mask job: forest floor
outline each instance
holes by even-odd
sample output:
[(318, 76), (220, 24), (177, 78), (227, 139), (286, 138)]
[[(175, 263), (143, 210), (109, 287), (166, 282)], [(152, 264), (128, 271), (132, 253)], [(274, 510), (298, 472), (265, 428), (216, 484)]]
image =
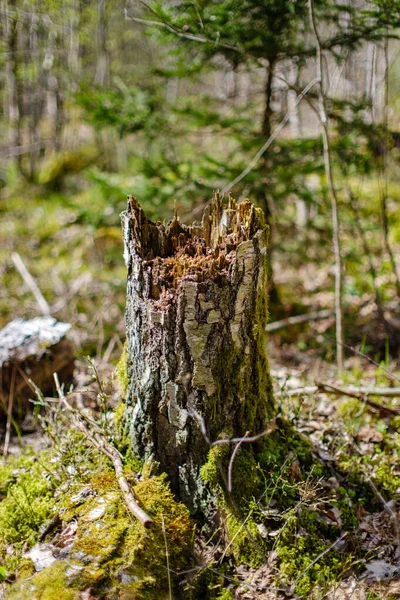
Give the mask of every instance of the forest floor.
[[(263, 536), (274, 535), (272, 548), (265, 564), (258, 568), (252, 568), (244, 564), (234, 567), (228, 575), (221, 565), (220, 558), (225, 556), (226, 546), (221, 547), (221, 543), (201, 541), (203, 558), (212, 572), (219, 573), (235, 599), (250, 600), (257, 598), (264, 600), (295, 598), (312, 598), (330, 600), (393, 600), (400, 597), (400, 471), (399, 448), (400, 402), (395, 399), (376, 399), (383, 409), (369, 405), (367, 401), (342, 394), (329, 394), (322, 391), (309, 391), (316, 381), (347, 389), (361, 385), (371, 389), (393, 386), (400, 377), (400, 372), (394, 363), (377, 366), (363, 357), (356, 356), (347, 360), (345, 374), (339, 378), (332, 364), (287, 347), (291, 359), (282, 360), (282, 352), (277, 339), (271, 339), (269, 344), (270, 362), (279, 414), (292, 423), (296, 431), (311, 442), (313, 457), (328, 469), (330, 475), (304, 481), (295, 472), (298, 467), (295, 460), (290, 467), (298, 486), (305, 484), (305, 492), (301, 502), (327, 524), (335, 526), (341, 534), (324, 555), (324, 563), (330, 565), (329, 553), (335, 551), (345, 555), (357, 538), (361, 546), (354, 552), (351, 548), (352, 560), (345, 562), (336, 585), (331, 582), (319, 582), (315, 591), (305, 594), (297, 594), (295, 583), (304, 577), (307, 567), (293, 579), (283, 578), (279, 570), (278, 553), (273, 550), (285, 528), (285, 515), (278, 515), (284, 522), (278, 530), (260, 531)], [(77, 384), (84, 392), (85, 406), (95, 414), (100, 410), (96, 398), (98, 384), (86, 362), (78, 361)], [(364, 484), (357, 490), (357, 485), (350, 501), (352, 513), (356, 518), (349, 534), (347, 508), (339, 505), (333, 507), (326, 499), (344, 485), (348, 477)], [(30, 424), (22, 437), (23, 446), (37, 453), (47, 448), (50, 440), (41, 427)], [(101, 360), (98, 364), (99, 378), (113, 383), (108, 389), (109, 409), (117, 405), (120, 397), (120, 388), (115, 379), (114, 366)], [(14, 435), (9, 451), (12, 458), (21, 454), (21, 439)], [(370, 489), (370, 499), (366, 501), (366, 487)], [(307, 537), (309, 533), (300, 531), (298, 535)], [(282, 480), (287, 475), (282, 466)]]
[[(352, 295), (351, 278), (353, 272), (349, 268), (347, 304), (350, 316), (347, 339), (353, 345), (359, 327), (363, 328), (355, 350), (348, 349), (344, 372), (338, 377), (333, 360), (333, 319), (281, 330), (270, 337), (269, 348), (270, 364), (279, 411), (312, 445), (313, 456), (331, 472), (317, 483), (318, 490), (306, 502), (327, 525), (334, 525), (340, 532), (347, 517), (339, 506), (325, 510), (321, 498), (334, 492), (341, 487), (345, 475), (362, 483), (358, 498), (356, 490), (351, 499), (351, 508), (356, 520), (350, 537), (359, 539), (361, 546), (339, 576), (340, 584), (322, 586), (314, 598), (367, 600), (400, 598), (400, 433), (400, 399), (373, 397), (377, 407), (368, 402), (369, 396), (355, 398), (339, 392), (332, 394), (321, 389), (321, 383), (348, 390), (353, 386), (371, 389), (382, 387), (400, 387), (400, 364), (391, 358), (381, 325), (377, 324), (373, 302), (368, 295)], [(125, 206), (111, 207), (100, 200), (95, 206), (90, 196), (67, 200), (55, 195), (46, 199), (32, 194), (28, 210), (25, 196), (2, 197), (0, 204), (0, 277), (4, 283), (0, 290), (0, 327), (15, 317), (29, 318), (38, 315), (38, 306), (14, 266), (12, 254), (17, 251), (38, 284), (57, 319), (73, 323), (71, 338), (77, 353), (77, 386), (86, 389), (96, 385), (84, 357), (90, 355), (97, 365), (102, 379), (111, 380), (122, 350), (124, 335), (125, 271), (122, 240), (117, 213)], [(277, 249), (277, 284), (289, 291), (292, 286), (302, 303), (294, 312), (326, 308), (332, 305), (332, 295), (327, 289), (328, 266), (324, 263), (318, 269), (312, 264), (300, 271), (297, 264), (284, 265), (284, 255)], [(278, 590), (279, 573), (277, 553), (272, 549), (266, 564), (257, 569), (240, 565), (232, 575), (234, 581), (224, 574), (225, 586), (235, 591), (235, 597), (245, 600), (297, 597), (290, 593), (290, 585)], [(48, 443), (40, 430), (29, 424), (21, 428), (23, 444), (39, 450)], [(334, 546), (323, 557), (329, 562), (331, 552), (347, 552), (351, 543), (343, 526), (344, 537), (333, 541)], [(217, 571), (221, 550), (211, 546), (206, 551), (213, 569)], [(274, 314), (274, 319), (286, 316), (294, 306), (286, 291), (286, 309)], [(111, 408), (117, 405), (120, 393), (117, 386), (112, 386), (109, 399)], [(21, 453), (20, 440), (15, 436), (10, 447), (10, 455)], [(273, 532), (272, 548), (278, 546), (283, 526)], [(389, 295), (387, 304), (394, 308), (397, 299)], [(89, 400), (89, 408), (97, 413), (96, 400)], [(362, 325), (352, 320), (355, 314)], [(297, 580), (291, 575), (291, 584)]]

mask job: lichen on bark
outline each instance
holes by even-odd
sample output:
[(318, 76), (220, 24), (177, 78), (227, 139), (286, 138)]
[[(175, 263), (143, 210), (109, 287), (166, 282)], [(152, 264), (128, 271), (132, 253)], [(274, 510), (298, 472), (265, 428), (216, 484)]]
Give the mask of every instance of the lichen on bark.
[(273, 415), (274, 406), (266, 352), (265, 324), (267, 319), (266, 260), (268, 230), (262, 212), (248, 200), (238, 203), (231, 199), (225, 207), (217, 194), (204, 212), (201, 224), (184, 225), (176, 214), (168, 224), (148, 220), (138, 202), (129, 195), (127, 209), (122, 216), (128, 277), (126, 318), (127, 324), (127, 403), (133, 449), (143, 459), (152, 456), (169, 476), (173, 491), (195, 511), (200, 510), (205, 493), (199, 470), (207, 458), (208, 446), (197, 423), (190, 415), (194, 412), (203, 419), (210, 439), (262, 432)]

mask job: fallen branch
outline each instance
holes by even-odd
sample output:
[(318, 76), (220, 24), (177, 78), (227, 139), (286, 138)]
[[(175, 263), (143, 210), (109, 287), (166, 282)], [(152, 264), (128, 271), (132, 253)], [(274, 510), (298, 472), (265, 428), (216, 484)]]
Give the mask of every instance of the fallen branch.
[(335, 311), (328, 309), (318, 311), (314, 311), (306, 314), (298, 315), (270, 323), (265, 326), (265, 332), (273, 332), (288, 326), (292, 326), (308, 322), (326, 319), (331, 317), (335, 315)]
[(32, 276), (27, 269), (23, 261), (18, 253), (14, 252), (11, 256), (15, 266), (21, 276), (23, 280), (34, 296), (41, 311), (44, 316), (48, 316), (52, 313), (50, 307)]
[(62, 390), (56, 372), (54, 378), (58, 395), (62, 404), (72, 415), (73, 423), (85, 436), (93, 445), (112, 461), (114, 468), (118, 484), (122, 493), (128, 509), (145, 527), (149, 527), (152, 523), (151, 517), (140, 507), (136, 501), (125, 476), (124, 477), (122, 461), (117, 450), (98, 433), (92, 433), (88, 428), (81, 418), (70, 404)]
[(395, 408), (382, 405), (370, 399), (370, 396), (395, 398), (400, 397), (400, 388), (367, 388), (363, 387), (357, 388), (353, 387), (349, 388), (343, 388), (327, 383), (317, 381), (315, 385), (292, 389), (293, 390), (282, 390), (281, 394), (290, 397), (304, 395), (311, 395), (320, 392), (337, 395), (338, 396), (343, 395), (356, 398), (383, 413), (390, 415), (400, 415), (400, 408)]

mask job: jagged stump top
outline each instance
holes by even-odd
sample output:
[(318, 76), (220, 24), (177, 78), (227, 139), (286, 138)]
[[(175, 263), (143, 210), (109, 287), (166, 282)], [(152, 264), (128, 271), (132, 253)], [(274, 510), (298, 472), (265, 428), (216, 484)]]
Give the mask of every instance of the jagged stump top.
[(257, 232), (268, 230), (262, 210), (255, 207), (249, 200), (239, 203), (230, 198), (226, 207), (217, 193), (211, 203), (204, 210), (201, 224), (184, 225), (175, 211), (172, 221), (166, 224), (149, 220), (138, 202), (133, 196), (129, 195), (128, 199), (133, 237), (133, 244), (144, 265), (151, 268), (151, 288), (150, 297), (155, 300), (161, 299), (168, 291), (176, 289), (179, 282), (183, 279), (196, 282), (211, 280), (220, 280), (226, 277), (235, 258), (238, 246), (243, 242), (252, 239)]

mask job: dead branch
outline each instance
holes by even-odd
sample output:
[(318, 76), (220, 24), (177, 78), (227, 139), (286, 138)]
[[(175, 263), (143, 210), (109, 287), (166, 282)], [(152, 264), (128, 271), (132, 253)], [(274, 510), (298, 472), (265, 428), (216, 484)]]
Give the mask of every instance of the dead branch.
[(64, 408), (68, 410), (72, 417), (73, 423), (97, 449), (110, 459), (113, 464), (118, 484), (123, 495), (127, 508), (145, 527), (149, 527), (152, 523), (151, 517), (140, 507), (136, 501), (125, 476), (124, 475), (122, 461), (117, 450), (108, 442), (104, 438), (101, 434), (91, 432), (81, 418), (70, 404), (62, 390), (56, 372), (54, 378), (58, 395)]
[(232, 493), (232, 474), (233, 464), (237, 453), (242, 443), (247, 437), (249, 432), (246, 432), (245, 436), (237, 443), (233, 451), (229, 462), (228, 471), (228, 491)]
[(330, 309), (323, 309), (325, 310), (313, 311), (306, 314), (298, 315), (270, 323), (265, 326), (265, 331), (271, 333), (284, 328), (288, 326), (292, 326), (313, 321), (321, 320), (329, 318), (335, 315), (335, 311)]
[(23, 261), (18, 253), (14, 252), (11, 256), (15, 266), (22, 278), (25, 283), (34, 296), (39, 307), (41, 311), (44, 316), (50, 316), (51, 312), (49, 305), (44, 297), (41, 292), (38, 286), (32, 276), (27, 269)]
[(400, 397), (400, 388), (374, 388), (358, 387), (343, 388), (327, 383), (317, 381), (315, 385), (292, 389), (293, 390), (282, 390), (281, 395), (285, 395), (290, 397), (304, 395), (311, 395), (318, 392), (322, 392), (339, 396), (343, 395), (356, 398), (382, 413), (389, 415), (400, 415), (400, 408), (395, 408), (382, 405), (370, 399), (370, 396), (385, 397), (395, 398)]
[(7, 411), (7, 415), (6, 430), (5, 438), (3, 452), (3, 459), (5, 460), (7, 456), (8, 452), (11, 435), (11, 431), (12, 417), (14, 396), (15, 386), (16, 370), (16, 366), (14, 363), (13, 367), (11, 381), (9, 396)]

